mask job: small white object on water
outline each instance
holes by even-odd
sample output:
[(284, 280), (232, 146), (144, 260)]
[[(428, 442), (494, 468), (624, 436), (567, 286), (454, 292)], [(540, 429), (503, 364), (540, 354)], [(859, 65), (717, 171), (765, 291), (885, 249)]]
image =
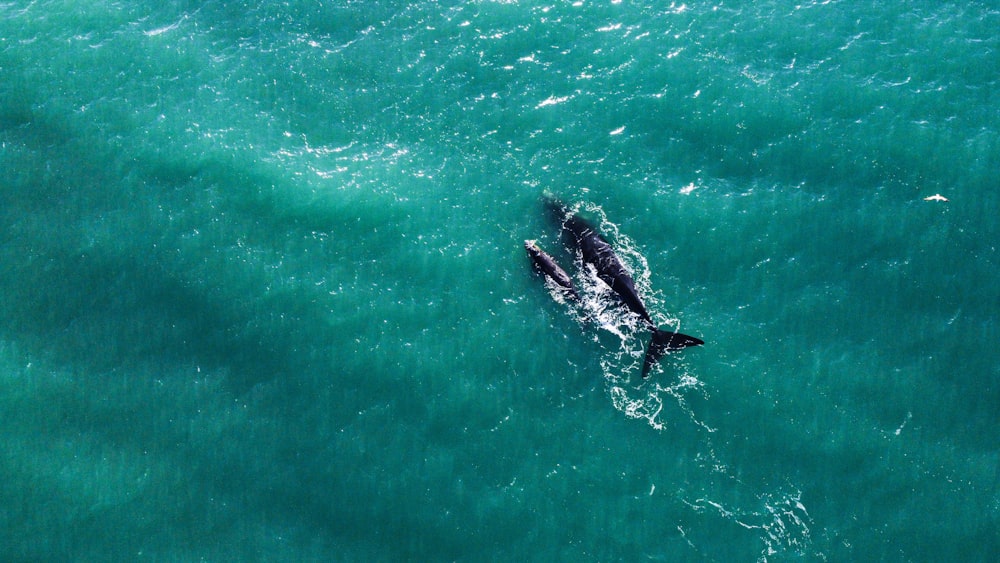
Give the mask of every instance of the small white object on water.
[(925, 201), (937, 201), (946, 202), (949, 200), (940, 194), (934, 194), (934, 195), (924, 198)]

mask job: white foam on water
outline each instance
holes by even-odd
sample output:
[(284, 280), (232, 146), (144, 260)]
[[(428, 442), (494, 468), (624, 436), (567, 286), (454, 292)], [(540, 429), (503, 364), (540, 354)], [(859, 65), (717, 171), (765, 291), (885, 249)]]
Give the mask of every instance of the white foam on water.
[[(692, 500), (680, 499), (696, 512), (714, 511), (726, 521), (757, 533), (763, 547), (757, 561), (767, 561), (784, 554), (823, 556), (812, 552), (811, 519), (802, 501), (799, 489), (789, 484), (791, 492), (779, 489), (756, 492), (747, 491), (750, 486), (734, 476), (716, 451), (713, 438), (718, 429), (703, 420), (692, 406), (692, 398), (711, 400), (710, 391), (681, 353), (669, 354), (660, 360), (662, 368), (644, 380), (639, 379), (649, 333), (635, 314), (628, 310), (609, 287), (599, 278), (593, 266), (583, 264), (581, 256), (576, 255), (574, 269), (578, 274), (582, 305), (574, 314), (582, 320), (589, 319), (603, 330), (617, 337), (617, 345), (605, 345), (600, 362), (605, 385), (612, 407), (630, 419), (642, 421), (655, 430), (662, 432), (687, 426), (700, 441), (698, 455), (690, 462), (698, 465), (709, 480), (721, 478), (725, 488), (737, 496), (754, 498), (752, 503), (729, 503), (702, 496)], [(594, 219), (598, 229), (610, 241), (621, 261), (630, 272), (651, 316), (663, 326), (679, 327), (679, 320), (663, 313), (662, 299), (652, 286), (652, 274), (646, 259), (635, 242), (620, 231), (598, 205), (583, 203), (572, 207), (573, 212), (583, 212)], [(690, 545), (693, 539), (681, 529), (682, 536)]]

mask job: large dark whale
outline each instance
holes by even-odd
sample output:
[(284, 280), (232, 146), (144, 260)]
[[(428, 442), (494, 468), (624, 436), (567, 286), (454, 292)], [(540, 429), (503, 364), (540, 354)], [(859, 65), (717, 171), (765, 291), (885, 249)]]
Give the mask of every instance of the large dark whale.
[(580, 297), (569, 275), (556, 262), (550, 255), (545, 252), (537, 245), (536, 241), (530, 240), (525, 240), (525, 247), (533, 263), (537, 270), (550, 279), (567, 295), (578, 301)]
[(636, 290), (634, 281), (615, 253), (609, 242), (603, 237), (595, 227), (569, 210), (559, 201), (550, 197), (545, 197), (545, 204), (553, 219), (561, 223), (564, 234), (571, 245), (580, 251), (583, 261), (593, 265), (599, 278), (607, 284), (621, 299), (626, 306), (639, 317), (652, 332), (652, 337), (644, 358), (642, 376), (646, 377), (651, 368), (667, 351), (705, 344), (702, 340), (695, 337), (668, 330), (662, 330), (654, 323)]

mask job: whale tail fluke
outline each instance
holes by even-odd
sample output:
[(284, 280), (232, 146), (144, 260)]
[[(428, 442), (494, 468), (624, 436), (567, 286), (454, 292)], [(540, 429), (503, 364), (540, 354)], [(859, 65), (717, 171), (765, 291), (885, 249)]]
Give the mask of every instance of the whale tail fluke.
[(679, 350), (686, 347), (703, 345), (704, 341), (695, 337), (676, 332), (665, 330), (653, 329), (653, 334), (646, 352), (643, 364), (642, 375), (643, 378), (647, 377), (649, 371), (656, 362), (667, 352), (673, 350)]

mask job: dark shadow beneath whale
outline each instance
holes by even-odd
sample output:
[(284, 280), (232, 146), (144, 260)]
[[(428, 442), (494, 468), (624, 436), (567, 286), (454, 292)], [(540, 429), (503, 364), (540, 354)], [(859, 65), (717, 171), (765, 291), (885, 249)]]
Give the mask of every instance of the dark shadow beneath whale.
[[(653, 334), (644, 358), (642, 376), (647, 377), (650, 369), (666, 352), (704, 344), (701, 339), (669, 330), (662, 330), (654, 323), (636, 290), (634, 281), (608, 242), (595, 227), (573, 213), (561, 202), (551, 197), (545, 196), (545, 205), (547, 210), (554, 220), (560, 223), (565, 237), (571, 246), (580, 252), (584, 262), (593, 265), (599, 278), (607, 284), (630, 310), (638, 316)], [(537, 266), (559, 285), (572, 290), (573, 295), (577, 295), (568, 276), (550, 257), (535, 246), (542, 255), (543, 265), (539, 264), (531, 248), (527, 248)], [(554, 266), (565, 278), (564, 282), (549, 274), (545, 267)]]

